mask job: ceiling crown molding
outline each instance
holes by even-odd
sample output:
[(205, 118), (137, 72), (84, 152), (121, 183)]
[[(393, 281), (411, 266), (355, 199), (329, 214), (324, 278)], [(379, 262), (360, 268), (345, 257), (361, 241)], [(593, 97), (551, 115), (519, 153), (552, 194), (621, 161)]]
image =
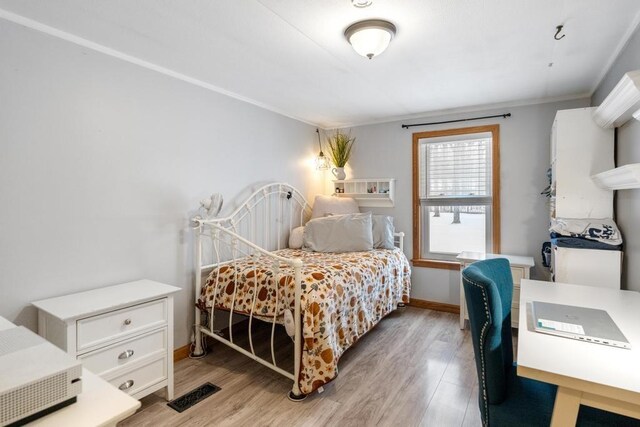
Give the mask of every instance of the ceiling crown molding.
[(309, 124), (315, 127), (317, 125), (266, 104), (189, 76), (111, 48), (73, 34), (58, 29), (15, 13), (0, 8), (0, 18), (5, 20), (46, 34), (95, 51), (121, 60), (165, 75), (182, 81), (255, 106), (304, 123)]

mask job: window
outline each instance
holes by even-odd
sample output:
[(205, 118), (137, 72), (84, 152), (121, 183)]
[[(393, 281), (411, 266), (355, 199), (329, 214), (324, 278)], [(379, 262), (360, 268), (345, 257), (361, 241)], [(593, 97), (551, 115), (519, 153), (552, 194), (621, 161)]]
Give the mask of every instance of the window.
[(414, 205), (413, 264), (417, 266), (456, 269), (460, 268), (455, 257), (462, 251), (487, 252), (499, 252), (500, 241), (499, 184), (499, 125), (484, 126), (418, 133), (413, 134), (413, 193)]

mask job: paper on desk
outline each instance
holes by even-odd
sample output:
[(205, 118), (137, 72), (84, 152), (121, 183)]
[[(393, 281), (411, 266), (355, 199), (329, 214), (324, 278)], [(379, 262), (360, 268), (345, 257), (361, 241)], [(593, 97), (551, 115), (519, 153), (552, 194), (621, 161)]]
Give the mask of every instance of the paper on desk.
[(538, 319), (538, 326), (547, 329), (553, 330), (570, 333), (574, 333), (582, 335), (585, 335), (584, 329), (581, 325), (569, 323), (555, 321), (543, 319)]

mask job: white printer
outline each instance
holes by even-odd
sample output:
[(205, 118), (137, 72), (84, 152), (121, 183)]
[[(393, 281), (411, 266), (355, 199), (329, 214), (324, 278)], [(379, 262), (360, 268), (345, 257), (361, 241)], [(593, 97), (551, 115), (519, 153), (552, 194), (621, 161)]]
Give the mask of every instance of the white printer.
[(3, 322), (0, 326), (0, 426), (22, 425), (75, 402), (82, 388), (81, 383), (82, 366), (80, 361), (74, 359), (65, 352), (28, 329), (24, 327), (15, 327), (1, 328), (9, 323), (0, 317)]

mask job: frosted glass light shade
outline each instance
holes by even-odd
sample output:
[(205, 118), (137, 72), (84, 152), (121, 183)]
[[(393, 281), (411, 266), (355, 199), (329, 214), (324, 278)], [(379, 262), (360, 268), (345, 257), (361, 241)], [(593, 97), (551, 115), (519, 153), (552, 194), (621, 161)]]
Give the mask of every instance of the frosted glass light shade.
[(352, 3), (354, 7), (360, 8), (364, 8), (369, 6), (372, 4), (372, 0), (352, 0)]
[(318, 156), (316, 158), (316, 169), (319, 170), (326, 170), (330, 168), (330, 162), (328, 158), (321, 151)]
[(357, 22), (353, 24), (345, 30), (345, 36), (356, 52), (361, 55), (370, 59), (382, 53), (388, 46), (395, 34), (396, 28), (393, 24), (387, 21), (379, 20), (369, 20)]

